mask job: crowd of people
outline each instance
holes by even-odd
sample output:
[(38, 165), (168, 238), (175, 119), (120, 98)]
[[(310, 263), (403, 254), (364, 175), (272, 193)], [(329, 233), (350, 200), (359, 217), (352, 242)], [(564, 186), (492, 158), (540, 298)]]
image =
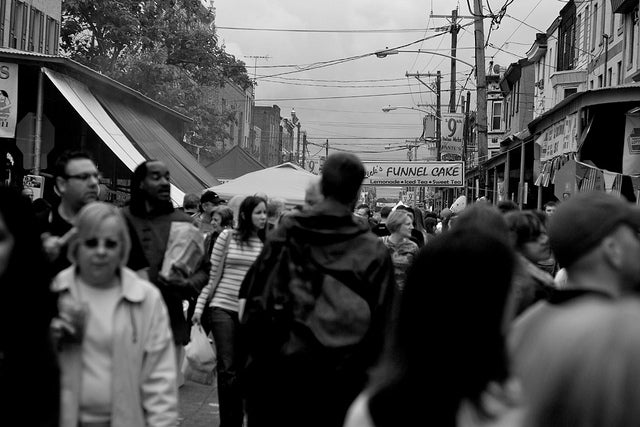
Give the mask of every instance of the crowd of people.
[[(640, 299), (640, 209), (621, 197), (603, 192), (581, 193), (559, 203), (550, 201), (540, 210), (524, 210), (508, 199), (494, 204), (484, 200), (435, 213), (400, 204), (373, 212), (369, 204), (356, 204), (365, 171), (362, 162), (352, 154), (340, 153), (327, 157), (322, 175), (307, 188), (304, 205), (295, 206), (261, 193), (224, 200), (212, 191), (186, 195), (180, 209), (171, 200), (171, 173), (161, 160), (145, 160), (131, 175), (130, 199), (123, 208), (99, 201), (100, 172), (90, 156), (81, 152), (67, 152), (58, 157), (54, 177), (58, 201), (44, 209), (29, 194), (0, 186), (0, 305), (0, 408), (7, 425), (98, 427), (176, 426), (185, 349), (193, 325), (202, 326), (217, 351), (216, 379), (221, 427), (301, 426), (320, 427), (380, 427), (426, 423), (454, 427), (637, 426), (640, 414), (634, 402), (640, 390), (636, 365), (640, 351)], [(199, 260), (167, 275), (166, 260), (171, 238), (185, 226), (199, 237)]]

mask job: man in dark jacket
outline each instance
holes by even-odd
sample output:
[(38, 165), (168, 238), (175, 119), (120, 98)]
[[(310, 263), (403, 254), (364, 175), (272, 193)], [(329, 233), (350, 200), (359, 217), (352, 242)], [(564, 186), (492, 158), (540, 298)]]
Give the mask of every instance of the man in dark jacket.
[[(324, 200), (303, 213), (286, 217), (265, 244), (263, 251), (247, 275), (240, 291), (241, 301), (247, 301), (241, 316), (249, 353), (249, 360), (245, 374), (248, 426), (299, 426), (338, 427), (342, 425), (348, 407), (365, 385), (367, 372), (381, 352), (383, 335), (395, 289), (392, 263), (387, 249), (363, 221), (357, 220), (352, 213), (360, 185), (364, 177), (364, 167), (357, 157), (343, 152), (328, 157), (324, 165), (321, 183)], [(274, 322), (264, 321), (272, 315), (282, 320)]]
[(140, 272), (145, 270), (149, 281), (155, 284), (161, 292), (168, 310), (179, 364), (183, 355), (183, 348), (190, 340), (190, 326), (185, 318), (183, 308), (183, 300), (194, 300), (209, 279), (208, 262), (203, 261), (200, 267), (191, 277), (167, 279), (159, 274), (162, 266), (172, 222), (186, 222), (190, 223), (194, 220), (183, 212), (174, 209), (170, 197), (170, 174), (163, 161), (149, 160), (138, 166), (132, 175), (130, 204), (122, 210), (128, 224), (132, 242), (128, 267)]

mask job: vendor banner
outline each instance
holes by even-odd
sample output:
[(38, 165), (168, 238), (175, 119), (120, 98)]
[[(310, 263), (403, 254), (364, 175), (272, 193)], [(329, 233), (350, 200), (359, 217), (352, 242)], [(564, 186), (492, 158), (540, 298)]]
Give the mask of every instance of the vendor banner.
[(442, 118), (441, 127), (441, 158), (444, 160), (462, 160), (463, 148), (464, 114), (460, 113), (441, 113)]
[(634, 114), (626, 114), (626, 118), (624, 136), (624, 143), (623, 158), (622, 173), (628, 175), (635, 175), (640, 174), (640, 114), (636, 113)]
[(14, 138), (16, 127), (18, 103), (18, 64), (4, 63), (0, 62), (0, 138)]
[(366, 171), (363, 185), (387, 186), (423, 186), (446, 187), (464, 187), (464, 162), (460, 161), (418, 162), (363, 161)]
[(543, 162), (564, 154), (575, 152), (578, 150), (577, 143), (577, 113), (573, 113), (545, 129), (535, 141), (541, 148), (540, 160)]

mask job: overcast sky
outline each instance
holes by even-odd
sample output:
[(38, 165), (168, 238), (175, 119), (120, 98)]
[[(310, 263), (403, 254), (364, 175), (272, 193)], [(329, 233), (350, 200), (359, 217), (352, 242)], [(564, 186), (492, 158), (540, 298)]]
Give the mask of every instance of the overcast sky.
[[(288, 117), (294, 107), (311, 144), (323, 144), (328, 138), (330, 148), (354, 151), (363, 159), (406, 160), (405, 140), (419, 137), (422, 130), (422, 113), (406, 109), (387, 113), (381, 111), (387, 105), (410, 107), (435, 103), (435, 96), (415, 79), (405, 77), (405, 73), (442, 73), (442, 104), (445, 111), (449, 104), (450, 58), (421, 53), (401, 53), (381, 59), (374, 55), (335, 64), (335, 60), (369, 54), (382, 49), (402, 46), (428, 37), (432, 38), (411, 45), (401, 50), (427, 50), (450, 55), (451, 34), (438, 35), (450, 22), (446, 19), (429, 15), (449, 15), (458, 5), (462, 28), (457, 39), (457, 58), (475, 64), (473, 21), (466, 1), (434, 0), (428, 1), (406, 0), (383, 1), (377, 0), (325, 0), (321, 1), (265, 0), (214, 0), (217, 32), (227, 51), (247, 63), (248, 74), (257, 76), (256, 105), (279, 105), (283, 117)], [(558, 0), (516, 0), (508, 6), (500, 25), (492, 28), (486, 52), (487, 68), (490, 60), (504, 68), (524, 56), (533, 43), (536, 32), (545, 32), (566, 2)], [(474, 92), (475, 80), (470, 66), (458, 61), (456, 99), (460, 98), (462, 88)], [(483, 0), (484, 6), (497, 13), (506, 0)], [(308, 149), (311, 159), (317, 159), (325, 150), (320, 146), (310, 145)], [(328, 61), (332, 65), (310, 70), (303, 69)], [(489, 33), (489, 20), (485, 20), (485, 40)], [(278, 29), (290, 31), (254, 31), (249, 29)], [(475, 110), (474, 94), (471, 109)]]

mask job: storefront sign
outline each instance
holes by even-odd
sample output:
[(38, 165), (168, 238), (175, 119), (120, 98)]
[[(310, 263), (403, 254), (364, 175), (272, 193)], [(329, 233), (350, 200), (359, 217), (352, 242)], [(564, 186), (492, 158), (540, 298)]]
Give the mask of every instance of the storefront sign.
[(17, 118), (18, 98), (18, 65), (9, 63), (0, 63), (0, 138), (14, 138)]
[(442, 113), (441, 134), (441, 158), (444, 160), (461, 160), (463, 152), (463, 140), (464, 118), (464, 114), (460, 113)]
[(577, 113), (572, 113), (543, 131), (541, 135), (536, 139), (536, 143), (541, 146), (541, 156), (540, 160), (544, 162), (560, 155), (575, 152), (577, 152)]
[(462, 187), (464, 184), (464, 162), (460, 161), (426, 162), (397, 162), (375, 161), (363, 161), (366, 171), (363, 185), (388, 186), (423, 186), (446, 187)]
[(623, 157), (622, 174), (635, 175), (640, 174), (640, 114), (626, 114), (626, 118), (624, 138), (624, 146)]

